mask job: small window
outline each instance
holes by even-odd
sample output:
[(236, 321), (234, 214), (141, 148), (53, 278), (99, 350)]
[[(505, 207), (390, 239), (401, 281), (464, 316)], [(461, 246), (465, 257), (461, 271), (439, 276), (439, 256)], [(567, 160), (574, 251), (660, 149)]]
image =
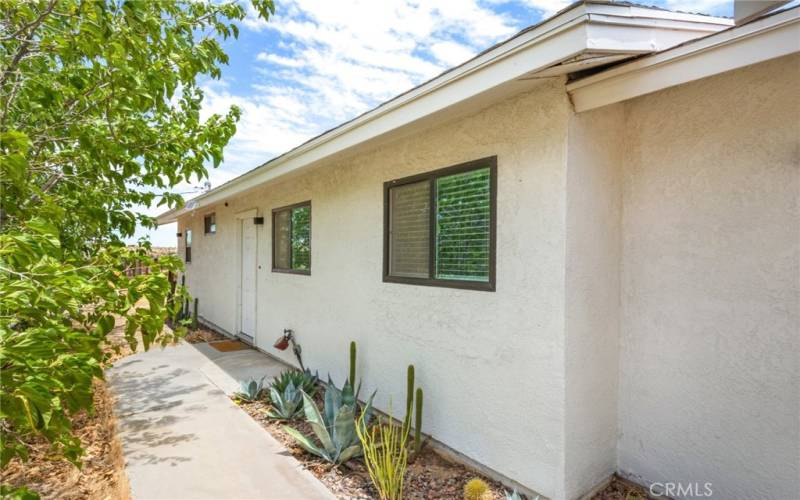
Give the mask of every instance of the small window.
[(216, 234), (216, 222), (215, 213), (211, 213), (204, 217), (204, 234)]
[(496, 192), (496, 157), (492, 157), (385, 183), (384, 246), (384, 281), (390, 282), (494, 291), (495, 286)]
[(273, 210), (272, 216), (273, 228), (273, 271), (301, 274), (310, 274), (311, 266), (311, 201)]
[(188, 229), (186, 230), (185, 249), (185, 262), (187, 263), (191, 262), (191, 256), (192, 234), (192, 230)]

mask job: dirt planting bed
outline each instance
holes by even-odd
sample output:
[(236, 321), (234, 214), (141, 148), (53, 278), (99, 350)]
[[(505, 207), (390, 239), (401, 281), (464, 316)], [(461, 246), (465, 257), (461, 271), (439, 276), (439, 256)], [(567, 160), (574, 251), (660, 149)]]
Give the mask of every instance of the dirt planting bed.
[(126, 500), (130, 498), (129, 488), (124, 470), (124, 462), (120, 443), (116, 436), (116, 424), (112, 411), (112, 400), (104, 381), (95, 381), (95, 390), (94, 399), (95, 411), (93, 415), (83, 412), (77, 414), (73, 420), (75, 433), (80, 439), (86, 451), (82, 460), (83, 466), (81, 470), (65, 460), (51, 458), (48, 444), (42, 440), (33, 443), (29, 459), (25, 464), (16, 458), (2, 470), (2, 483), (14, 486), (26, 486), (30, 489), (39, 493), (42, 499), (74, 500), (95, 499)]
[[(266, 414), (270, 406), (266, 401), (248, 402), (234, 400), (237, 404), (291, 452), (293, 456), (318, 478), (340, 499), (377, 499), (378, 495), (372, 484), (362, 459), (354, 459), (338, 467), (333, 467), (326, 462), (306, 452), (282, 428), (287, 424), (306, 434), (311, 434), (310, 426), (303, 419), (297, 419), (290, 422), (278, 422), (268, 418)], [(448, 460), (429, 447), (423, 446), (420, 455), (410, 460), (404, 484), (404, 498), (416, 500), (441, 499), (459, 499), (463, 497), (464, 484), (471, 479), (478, 477), (486, 481), (490, 488), (490, 493), (485, 496), (485, 500), (496, 499), (505, 499), (502, 486), (461, 465)], [(319, 394), (316, 399), (321, 402)]]
[[(113, 400), (104, 380), (94, 380), (94, 410), (92, 414), (83, 411), (73, 416), (73, 428), (85, 451), (80, 469), (62, 458), (53, 457), (49, 446), (43, 439), (32, 441), (29, 460), (23, 463), (18, 459), (12, 460), (0, 473), (1, 483), (16, 487), (25, 486), (41, 495), (41, 499), (64, 500), (130, 500), (129, 485), (125, 474), (121, 443), (117, 437), (116, 422), (113, 413)], [(107, 355), (107, 365), (133, 353), (124, 338), (124, 320), (118, 319), (114, 329), (109, 334), (104, 349)]]
[(650, 498), (647, 491), (644, 487), (621, 478), (615, 475), (607, 486), (592, 497), (592, 500), (646, 500)]

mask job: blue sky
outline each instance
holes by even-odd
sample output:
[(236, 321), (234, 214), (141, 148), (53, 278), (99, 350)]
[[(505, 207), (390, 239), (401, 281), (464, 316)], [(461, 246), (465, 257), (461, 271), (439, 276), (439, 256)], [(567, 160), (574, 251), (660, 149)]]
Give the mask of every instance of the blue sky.
[[(210, 183), (215, 187), (298, 145), (308, 139), (470, 58), (475, 54), (527, 26), (536, 23), (571, 3), (563, 0), (276, 0), (276, 14), (268, 22), (258, 19), (252, 9), (244, 22), (238, 39), (225, 41), (222, 45), (231, 58), (220, 80), (204, 81), (204, 114), (223, 113), (234, 103), (244, 110), (236, 134), (225, 150), (225, 160), (219, 168), (210, 170)], [(675, 10), (732, 16), (732, 0), (656, 0), (643, 2)], [(146, 234), (156, 246), (174, 246), (176, 229), (174, 223), (149, 232), (139, 231), (133, 241)], [(202, 182), (176, 187), (188, 199), (198, 193)], [(153, 215), (161, 210), (148, 210)]]

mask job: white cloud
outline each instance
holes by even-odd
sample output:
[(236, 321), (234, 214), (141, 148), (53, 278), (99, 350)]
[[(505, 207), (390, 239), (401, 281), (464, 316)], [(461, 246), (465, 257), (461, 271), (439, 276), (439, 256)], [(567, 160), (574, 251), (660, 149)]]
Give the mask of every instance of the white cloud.
[(335, 3), (325, 0), (288, 0), (278, 4), (276, 15), (266, 22), (258, 18), (250, 6), (244, 26), (258, 33), (270, 33), (278, 39), (275, 53), (268, 48), (257, 53), (251, 71), (264, 76), (246, 89), (236, 88), (231, 84), (212, 82), (205, 87), (204, 117), (211, 113), (224, 113), (234, 103), (243, 111), (235, 136), (226, 149), (223, 169), (240, 174), (345, 120), (349, 119), (467, 59), (487, 46), (516, 32), (514, 20), (483, 6), (476, 0), (434, 0), (423, 2), (408, 0), (343, 0)]
[(695, 13), (699, 13), (715, 15), (732, 15), (732, 0), (665, 0), (663, 7), (670, 10)]
[[(565, 8), (575, 2), (568, 0), (521, 0), (520, 4), (534, 9), (540, 13), (545, 17), (548, 17)], [(533, 21), (527, 24), (533, 24), (537, 21)]]
[(261, 62), (274, 63), (281, 66), (290, 67), (302, 67), (305, 63), (301, 60), (286, 57), (275, 54), (271, 54), (266, 52), (261, 52), (256, 55), (256, 60)]
[(343, 0), (335, 3), (325, 0), (288, 0), (279, 4), (277, 13), (267, 24), (251, 18), (246, 26), (256, 30), (272, 30), (281, 40), (282, 55), (271, 54), (267, 51), (260, 53), (257, 60), (270, 64), (268, 75), (279, 79), (277, 87), (274, 80), (260, 87), (264, 96), (270, 98), (274, 94), (292, 93), (296, 103), (304, 104), (316, 123), (321, 124), (319, 131), (358, 114), (436, 75), (453, 65), (464, 61), (487, 46), (516, 32), (515, 21), (482, 5), (476, 0), (434, 0), (423, 2), (404, 0)]
[[(287, 0), (277, 3), (277, 14), (267, 22), (259, 19), (248, 2), (248, 15), (243, 24), (256, 39), (270, 40), (251, 54), (249, 76), (235, 80), (211, 81), (204, 84), (203, 119), (214, 113), (225, 114), (232, 104), (239, 106), (243, 111), (235, 136), (225, 149), (223, 165), (218, 169), (209, 169), (213, 188), (300, 144), (315, 135), (359, 114), (471, 57), (492, 44), (511, 35), (519, 29), (518, 22), (506, 14), (497, 13), (480, 0), (339, 0)], [(174, 238), (174, 229), (153, 233), (154, 240), (162, 244)]]
[(430, 50), (434, 57), (442, 63), (450, 66), (454, 66), (464, 62), (474, 56), (476, 52), (474, 49), (459, 43), (451, 41), (443, 41), (431, 45)]
[[(316, 132), (315, 124), (305, 119), (303, 113), (306, 108), (297, 102), (293, 102), (291, 94), (243, 95), (232, 93), (227, 86), (220, 86), (213, 82), (203, 87), (205, 95), (201, 118), (205, 118), (212, 114), (225, 114), (234, 104), (243, 111), (235, 135), (224, 150), (224, 160), (222, 169), (210, 169), (210, 173), (223, 171), (232, 176), (240, 174), (257, 166), (270, 158), (287, 150), (301, 143)], [(212, 186), (217, 187), (216, 179), (212, 178)]]

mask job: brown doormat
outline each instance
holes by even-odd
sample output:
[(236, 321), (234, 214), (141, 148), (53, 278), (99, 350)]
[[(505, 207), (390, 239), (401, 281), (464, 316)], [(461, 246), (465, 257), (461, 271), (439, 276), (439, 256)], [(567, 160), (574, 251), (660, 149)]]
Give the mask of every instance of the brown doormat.
[(211, 342), (208, 344), (217, 350), (222, 352), (226, 352), (242, 350), (248, 349), (251, 347), (246, 344), (237, 340), (225, 340), (221, 341), (217, 341)]

